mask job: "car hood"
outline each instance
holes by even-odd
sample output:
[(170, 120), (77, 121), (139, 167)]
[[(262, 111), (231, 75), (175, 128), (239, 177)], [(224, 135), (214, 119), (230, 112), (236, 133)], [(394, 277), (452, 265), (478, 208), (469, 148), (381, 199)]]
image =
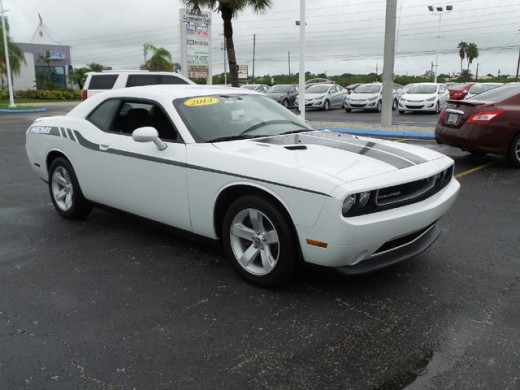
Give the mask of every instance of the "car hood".
[(409, 93), (402, 95), (402, 98), (408, 100), (426, 100), (431, 98), (437, 96), (437, 94), (407, 94)]
[(322, 98), (326, 95), (323, 93), (305, 93), (305, 100), (310, 99)]
[(353, 92), (347, 96), (351, 99), (367, 99), (379, 96), (381, 94), (377, 93), (357, 93)]
[(445, 156), (434, 151), (420, 147), (376, 139), (354, 136), (347, 134), (338, 133), (327, 131), (312, 131), (303, 133), (260, 138), (252, 140), (244, 140), (214, 143), (214, 146), (233, 155), (232, 160), (241, 162), (235, 164), (237, 173), (246, 174), (240, 170), (250, 172), (256, 166), (264, 167), (263, 171), (283, 175), (284, 171), (289, 172), (288, 181), (292, 172), (305, 172), (311, 175), (332, 178), (338, 184), (354, 181), (419, 165)]

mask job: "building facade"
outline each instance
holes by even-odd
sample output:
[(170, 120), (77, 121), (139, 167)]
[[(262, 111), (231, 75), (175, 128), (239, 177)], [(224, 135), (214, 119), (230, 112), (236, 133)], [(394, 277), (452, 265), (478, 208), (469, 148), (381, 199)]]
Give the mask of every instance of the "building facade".
[(34, 89), (48, 89), (52, 87), (63, 89), (67, 88), (69, 71), (72, 67), (71, 63), (70, 46), (62, 44), (51, 36), (47, 27), (40, 17), (40, 22), (29, 43), (15, 43), (23, 52), (25, 56), (26, 64), (22, 64), (20, 75), (14, 75), (13, 80), (13, 86), (15, 90)]

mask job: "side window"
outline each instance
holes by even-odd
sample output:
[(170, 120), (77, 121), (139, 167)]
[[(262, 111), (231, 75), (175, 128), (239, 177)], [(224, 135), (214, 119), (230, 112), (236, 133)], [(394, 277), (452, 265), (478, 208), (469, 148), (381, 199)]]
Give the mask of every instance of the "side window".
[(128, 79), (126, 85), (126, 87), (142, 86), (149, 85), (157, 84), (157, 82), (156, 75), (142, 74), (135, 74), (133, 75), (128, 75)]
[(131, 135), (134, 130), (141, 127), (154, 127), (157, 131), (161, 139), (172, 141), (179, 141), (178, 133), (169, 118), (160, 105), (153, 102), (136, 100), (123, 100), (116, 110), (115, 117), (110, 128), (110, 131), (118, 133)]
[(120, 101), (116, 99), (112, 99), (104, 102), (96, 108), (93, 112), (88, 115), (87, 119), (97, 127), (104, 131), (109, 131), (111, 127), (112, 120), (114, 113), (119, 105)]
[(159, 84), (188, 84), (188, 82), (178, 77), (171, 75), (159, 75)]
[(88, 88), (89, 89), (94, 89), (101, 90), (112, 89), (119, 75), (115, 74), (111, 74), (109, 75), (95, 75), (91, 76), (90, 82)]

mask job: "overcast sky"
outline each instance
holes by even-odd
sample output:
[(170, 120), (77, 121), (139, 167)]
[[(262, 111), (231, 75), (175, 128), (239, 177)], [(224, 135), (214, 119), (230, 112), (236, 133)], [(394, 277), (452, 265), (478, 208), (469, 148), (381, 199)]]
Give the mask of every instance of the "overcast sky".
[[(94, 62), (120, 69), (137, 69), (144, 62), (143, 44), (148, 43), (168, 49), (172, 54), (174, 62), (180, 62), (179, 29), (179, 10), (182, 6), (181, 0), (90, 0), (86, 2), (74, 0), (2, 0), (10, 22), (11, 36), (15, 42), (29, 42), (39, 23), (38, 12), (54, 38), (71, 47), (72, 63), (76, 67)], [(480, 54), (471, 67), (472, 74), (479, 63), (479, 74), (515, 74), (520, 46), (520, 0), (453, 0), (442, 3), (425, 0), (397, 0), (397, 32), (395, 74), (423, 75), (435, 61), (437, 46), (439, 42), (439, 73), (459, 72), (461, 67), (457, 47), (460, 40), (478, 44)], [(346, 73), (368, 73), (382, 70), (386, 0), (306, 0), (306, 71), (331, 75)], [(253, 64), (253, 38), (256, 34), (255, 75), (289, 73), (289, 51), (291, 73), (298, 72), (299, 28), (294, 25), (300, 14), (300, 0), (272, 0), (272, 7), (267, 13), (258, 15), (249, 10), (239, 14), (233, 22), (235, 46), (239, 64), (248, 64), (251, 75)], [(212, 32), (212, 55), (213, 73), (221, 73), (223, 69), (222, 34), (223, 28), (220, 14), (213, 13)], [(440, 39), (438, 39), (439, 13), (428, 12), (428, 5), (439, 6), (453, 5), (453, 12), (442, 14)]]

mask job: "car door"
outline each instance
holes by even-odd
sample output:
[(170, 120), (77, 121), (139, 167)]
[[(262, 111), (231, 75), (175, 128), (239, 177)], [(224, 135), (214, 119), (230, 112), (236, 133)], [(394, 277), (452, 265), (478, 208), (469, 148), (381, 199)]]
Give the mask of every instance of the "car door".
[[(111, 99), (105, 101), (92, 112), (87, 118), (90, 128), (85, 134), (84, 141), (88, 152), (85, 156), (78, 177), (85, 195), (90, 200), (185, 230), (191, 230), (186, 184), (186, 147), (164, 109), (156, 102), (133, 99)], [(134, 129), (146, 126), (155, 127), (167, 147), (163, 151), (153, 142), (135, 142), (131, 135)]]
[(342, 87), (338, 86), (333, 86), (331, 90), (331, 97), (332, 95), (331, 102), (331, 106), (336, 107), (340, 107), (342, 104), (342, 100), (343, 96), (340, 90)]
[(298, 95), (298, 93), (296, 87), (292, 86), (291, 86), (288, 91), (288, 96), (289, 106), (291, 107), (295, 105), (295, 100)]

